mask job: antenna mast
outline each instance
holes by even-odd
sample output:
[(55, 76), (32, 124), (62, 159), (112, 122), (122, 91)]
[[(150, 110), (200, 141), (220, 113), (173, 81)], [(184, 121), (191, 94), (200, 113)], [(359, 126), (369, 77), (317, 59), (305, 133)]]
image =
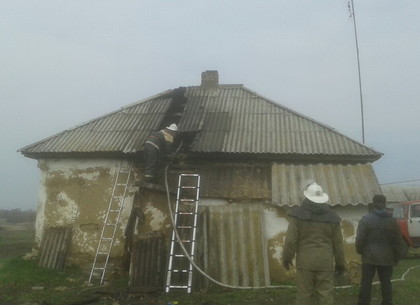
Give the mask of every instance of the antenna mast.
[(353, 19), (354, 30), (355, 38), (356, 52), (357, 56), (358, 72), (359, 87), (360, 99), (361, 114), (362, 134), (362, 138), (363, 144), (365, 143), (364, 116), (362, 88), (361, 76), (360, 61), (359, 53), (358, 40), (357, 34), (356, 19), (353, 0), (349, 0), (348, 5), (350, 11), (350, 15)]

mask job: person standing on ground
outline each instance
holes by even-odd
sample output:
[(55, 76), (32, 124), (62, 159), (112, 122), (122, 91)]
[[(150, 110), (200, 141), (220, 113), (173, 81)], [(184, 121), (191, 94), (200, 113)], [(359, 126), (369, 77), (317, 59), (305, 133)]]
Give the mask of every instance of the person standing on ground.
[(363, 217), (359, 223), (357, 231), (355, 244), (357, 253), (361, 255), (362, 263), (362, 274), (358, 301), (358, 305), (369, 305), (371, 300), (372, 281), (377, 271), (381, 285), (382, 301), (381, 305), (392, 305), (393, 300), (391, 279), (393, 272), (393, 267), (401, 259), (404, 254), (404, 243), (398, 223), (385, 209), (386, 205), (386, 196), (379, 194), (373, 196), (372, 203), (373, 210), (367, 215)]
[(171, 154), (173, 151), (173, 147), (174, 141), (178, 128), (176, 124), (171, 124), (171, 125), (159, 131), (153, 133), (147, 140), (144, 145), (144, 156), (145, 166), (144, 177), (146, 182), (154, 182), (155, 180), (161, 164), (165, 156)]
[(297, 270), (296, 279), (297, 290), (296, 305), (310, 305), (313, 297), (317, 298), (318, 305), (334, 305), (334, 271), (341, 274), (345, 271), (345, 263), (343, 243), (343, 239), (340, 224), (341, 219), (326, 203), (330, 198), (317, 183), (310, 183), (303, 192), (305, 198), (300, 206), (293, 208), (289, 214), (290, 218), (283, 249), (283, 266), (288, 271), (296, 253), (296, 266)]

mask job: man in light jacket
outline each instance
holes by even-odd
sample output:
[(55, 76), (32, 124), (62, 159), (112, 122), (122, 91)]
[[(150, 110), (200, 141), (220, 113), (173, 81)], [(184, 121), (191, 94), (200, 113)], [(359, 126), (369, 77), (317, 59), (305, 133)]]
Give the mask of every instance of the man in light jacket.
[(372, 205), (373, 209), (370, 213), (362, 218), (358, 226), (355, 244), (357, 253), (362, 256), (362, 277), (361, 279), (358, 305), (369, 305), (371, 300), (372, 279), (377, 271), (381, 285), (382, 301), (381, 305), (392, 305), (392, 286), (391, 279), (393, 271), (393, 267), (402, 257), (406, 248), (397, 221), (393, 218), (391, 214), (385, 211), (386, 203), (386, 196), (378, 194), (374, 196)]
[(330, 198), (317, 183), (312, 183), (305, 188), (304, 193), (305, 198), (300, 206), (293, 208), (289, 214), (290, 220), (283, 249), (283, 266), (288, 271), (296, 253), (296, 266), (297, 270), (296, 279), (297, 290), (296, 305), (307, 305), (312, 304), (312, 298), (315, 297), (319, 305), (334, 305), (334, 299), (333, 291), (334, 287), (334, 271), (343, 274), (345, 267), (343, 240), (340, 224), (341, 219), (326, 203)]

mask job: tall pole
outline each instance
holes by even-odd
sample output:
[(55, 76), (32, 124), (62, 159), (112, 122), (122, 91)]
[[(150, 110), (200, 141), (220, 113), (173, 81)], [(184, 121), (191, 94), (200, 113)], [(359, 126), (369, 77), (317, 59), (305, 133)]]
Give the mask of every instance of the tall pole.
[(351, 1), (351, 15), (353, 18), (354, 30), (355, 38), (356, 52), (357, 56), (358, 72), (359, 87), (360, 99), (361, 114), (362, 134), (362, 138), (363, 144), (365, 143), (364, 116), (362, 88), (361, 74), (360, 63), (359, 51), (358, 42), (357, 30), (356, 23), (356, 19), (354, 5), (353, 0), (349, 0)]

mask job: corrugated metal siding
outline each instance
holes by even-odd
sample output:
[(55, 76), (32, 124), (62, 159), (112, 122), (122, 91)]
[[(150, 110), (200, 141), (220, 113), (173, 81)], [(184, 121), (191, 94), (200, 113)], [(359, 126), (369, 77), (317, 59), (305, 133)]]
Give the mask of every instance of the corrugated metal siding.
[(44, 232), (40, 247), (40, 254), (38, 260), (38, 264), (39, 266), (51, 269), (64, 269), (68, 252), (70, 245), (72, 235), (72, 231), (71, 227), (48, 227)]
[[(325, 155), (366, 157), (370, 160), (380, 158), (379, 153), (342, 135), (331, 128), (273, 102), (239, 85), (222, 85), (217, 89), (205, 90), (199, 86), (186, 88), (185, 95), (187, 102), (179, 124), (179, 130), (185, 132), (198, 131), (190, 149), (194, 152), (215, 153), (213, 152), (232, 153), (295, 155)], [(173, 100), (169, 93), (132, 105), (110, 114), (96, 119), (21, 149), (24, 154), (87, 152), (114, 152), (135, 153), (139, 150), (151, 131), (158, 129)]]
[(206, 257), (205, 270), (210, 276), (223, 283), (231, 285), (244, 286), (252, 286), (256, 287), (270, 285), (270, 278), (268, 265), (267, 246), (264, 237), (263, 231), (261, 209), (259, 205), (244, 205), (235, 204), (226, 206), (208, 206), (204, 212), (206, 216), (204, 233)]
[(129, 287), (132, 289), (163, 289), (166, 270), (166, 254), (165, 239), (163, 233), (159, 232), (153, 232), (146, 236), (142, 236), (135, 240), (131, 257), (129, 276)]
[(345, 165), (333, 164), (317, 164), (297, 165), (283, 164), (275, 163), (272, 168), (272, 196), (273, 204), (292, 206), (298, 204), (302, 201), (303, 197), (301, 188), (304, 181), (310, 179), (314, 180), (323, 187), (330, 197), (329, 205), (346, 205), (369, 204), (374, 194), (378, 194), (382, 193), (375, 174), (370, 164)]

